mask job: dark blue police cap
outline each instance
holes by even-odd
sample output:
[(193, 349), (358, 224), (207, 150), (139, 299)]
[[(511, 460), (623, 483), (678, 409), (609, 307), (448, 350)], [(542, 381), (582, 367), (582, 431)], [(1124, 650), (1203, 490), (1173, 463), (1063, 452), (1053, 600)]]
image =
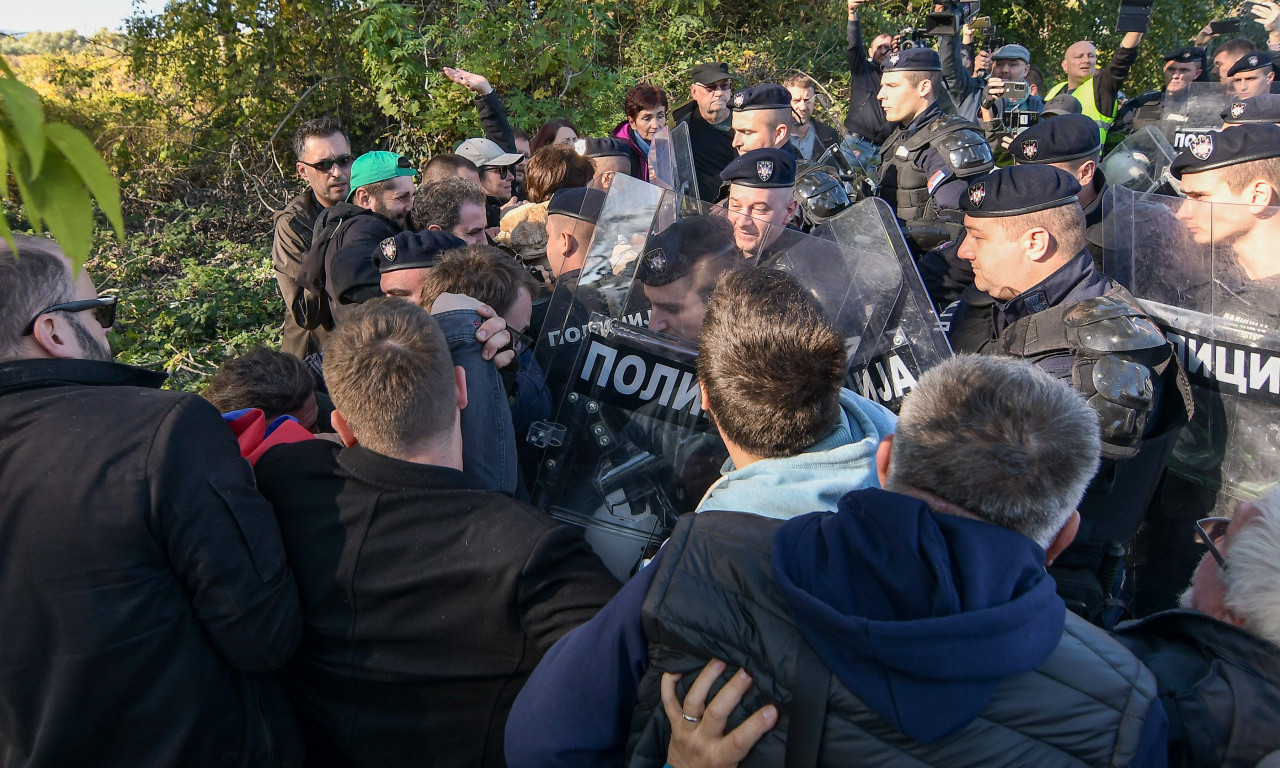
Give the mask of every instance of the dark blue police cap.
[(1227, 76), (1233, 76), (1239, 73), (1272, 67), (1272, 58), (1266, 51), (1253, 51), (1241, 57), (1227, 72)]
[(606, 138), (586, 138), (577, 140), (574, 144), (574, 149), (581, 155), (588, 158), (615, 156), (631, 158), (635, 153), (630, 144), (622, 139), (614, 137)]
[(377, 258), (380, 273), (404, 269), (421, 268), (429, 268), (435, 265), (441, 253), (467, 245), (464, 241), (451, 233), (435, 230), (428, 230), (420, 232), (402, 232), (391, 238), (387, 238), (380, 243)]
[(791, 188), (795, 181), (795, 165), (791, 155), (782, 149), (772, 148), (763, 148), (749, 151), (736, 158), (721, 172), (720, 177), (723, 182), (741, 186), (760, 188)]
[(890, 54), (883, 62), (883, 71), (920, 71), (941, 72), (940, 58), (935, 50), (923, 47), (914, 47)]
[(1246, 125), (1228, 127), (1217, 133), (1210, 133), (1188, 139), (1188, 145), (1174, 160), (1170, 167), (1171, 174), (1179, 180), (1184, 173), (1197, 173), (1252, 161), (1276, 157), (1280, 157), (1280, 127), (1272, 124), (1255, 123)]
[(1164, 57), (1164, 62), (1197, 63), (1203, 64), (1205, 49), (1198, 46), (1186, 46), (1167, 53)]
[(1092, 119), (1081, 114), (1065, 114), (1041, 121), (1013, 138), (1009, 150), (1018, 164), (1045, 164), (1067, 162), (1084, 158), (1099, 152), (1102, 146), (1097, 123)]
[(961, 198), (961, 208), (967, 215), (975, 217), (1001, 217), (1021, 215), (1079, 202), (1077, 196), (1082, 188), (1074, 176), (1055, 167), (1044, 165), (1019, 165), (994, 171), (970, 184), (967, 193)]
[(1224, 123), (1240, 124), (1265, 123), (1275, 124), (1280, 122), (1280, 94), (1265, 93), (1251, 98), (1232, 101), (1220, 115)]
[(581, 187), (559, 189), (552, 195), (548, 207), (548, 215), (562, 215), (577, 219), (591, 224), (596, 224), (605, 200), (605, 194), (599, 190)]
[(729, 105), (735, 111), (746, 111), (768, 109), (790, 109), (791, 98), (788, 90), (779, 84), (773, 83), (763, 83), (743, 89), (734, 94)]

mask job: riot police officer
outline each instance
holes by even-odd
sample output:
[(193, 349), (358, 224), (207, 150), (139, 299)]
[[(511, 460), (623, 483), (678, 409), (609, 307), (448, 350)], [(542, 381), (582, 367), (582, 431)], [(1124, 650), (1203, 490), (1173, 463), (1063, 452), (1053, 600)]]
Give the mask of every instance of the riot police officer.
[(959, 231), (957, 209), (969, 180), (991, 169), (995, 165), (990, 148), (977, 126), (970, 122), (943, 113), (937, 103), (941, 87), (941, 66), (937, 52), (926, 48), (912, 48), (892, 54), (886, 59), (878, 97), (887, 119), (898, 126), (883, 146), (878, 194), (893, 207), (915, 255), (920, 254), (954, 238)]
[(1148, 125), (1159, 125), (1164, 117), (1164, 104), (1166, 96), (1185, 92), (1191, 82), (1204, 80), (1206, 72), (1205, 61), (1205, 49), (1198, 46), (1186, 46), (1167, 53), (1164, 57), (1163, 71), (1164, 87), (1161, 91), (1150, 91), (1125, 102), (1119, 111), (1112, 128), (1108, 135), (1112, 137), (1112, 143)]
[(1049, 165), (1070, 173), (1081, 184), (1081, 190), (1077, 193), (1078, 201), (1084, 213), (1087, 226), (1093, 226), (1102, 220), (1102, 194), (1106, 181), (1099, 166), (1102, 149), (1102, 143), (1093, 120), (1081, 114), (1068, 114), (1049, 119), (1029, 128), (1014, 139), (1009, 150), (1018, 165)]
[(966, 234), (958, 255), (973, 264), (975, 283), (943, 316), (954, 351), (1017, 356), (1028, 359), (1076, 388), (1099, 413), (1103, 429), (1103, 463), (1080, 508), (1083, 519), (1080, 536), (1051, 569), (1069, 608), (1097, 621), (1120, 564), (1150, 502), (1176, 436), (1188, 418), (1182, 378), (1170, 344), (1127, 290), (1098, 271), (1085, 245), (1084, 217), (1077, 200), (1081, 185), (1069, 173), (1049, 165), (1022, 165), (996, 171), (970, 185), (962, 202)]
[(748, 257), (760, 256), (761, 263), (771, 264), (804, 236), (788, 226), (800, 205), (793, 197), (795, 166), (791, 154), (782, 149), (769, 147), (747, 151), (728, 165), (719, 176), (727, 188), (727, 210), (737, 247)]

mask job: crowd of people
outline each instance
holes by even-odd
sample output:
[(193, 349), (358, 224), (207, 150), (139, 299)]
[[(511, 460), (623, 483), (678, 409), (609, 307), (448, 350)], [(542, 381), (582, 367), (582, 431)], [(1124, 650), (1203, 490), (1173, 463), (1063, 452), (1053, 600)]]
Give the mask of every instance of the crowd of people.
[[(1280, 766), (1280, 255), (1280, 93), (1271, 94), (1280, 47), (1280, 4), (1262, 0), (1163, 55), (1164, 88), (1128, 98), (1122, 91), (1154, 9), (1149, 1), (1120, 0), (1120, 44), (1104, 67), (1087, 39), (1066, 47), (1059, 83), (1022, 43), (997, 41), (965, 3), (933, 5), (928, 36), (863, 33), (863, 0), (848, 0), (850, 100), (842, 126), (815, 117), (815, 82), (799, 71), (774, 82), (744, 83), (721, 61), (692, 67), (684, 105), (650, 82), (631, 87), (609, 136), (584, 136), (569, 115), (521, 131), (484, 75), (446, 67), (451, 82), (470, 91), (484, 132), (422, 162), (391, 151), (355, 152), (338, 116), (316, 116), (298, 125), (292, 145), (303, 190), (275, 215), (271, 257), (284, 307), (281, 349), (259, 348), (225, 361), (200, 396), (163, 389), (164, 375), (114, 363), (108, 338), (117, 305), (50, 240), (16, 234), (0, 251), (0, 766), (792, 766), (809, 765)], [(1223, 33), (1256, 22), (1268, 34), (1267, 50)], [(933, 335), (955, 354), (925, 354)]]

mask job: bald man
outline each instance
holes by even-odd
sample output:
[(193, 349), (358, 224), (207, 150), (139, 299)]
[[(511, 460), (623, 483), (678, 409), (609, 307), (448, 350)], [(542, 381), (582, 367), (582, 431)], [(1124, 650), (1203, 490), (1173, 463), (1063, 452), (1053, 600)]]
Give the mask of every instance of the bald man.
[(1061, 93), (1070, 93), (1080, 102), (1084, 114), (1095, 120), (1099, 125), (1101, 139), (1105, 142), (1107, 133), (1116, 115), (1118, 93), (1137, 57), (1137, 48), (1143, 36), (1141, 32), (1127, 32), (1105, 70), (1098, 71), (1096, 46), (1091, 41), (1077, 41), (1068, 47), (1061, 64), (1067, 79), (1051, 88), (1045, 99), (1051, 99)]

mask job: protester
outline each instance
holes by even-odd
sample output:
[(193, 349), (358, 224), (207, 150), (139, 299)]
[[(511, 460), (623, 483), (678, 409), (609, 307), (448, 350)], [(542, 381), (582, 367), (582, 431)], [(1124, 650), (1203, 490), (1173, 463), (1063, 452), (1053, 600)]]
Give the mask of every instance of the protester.
[(811, 78), (801, 73), (794, 73), (782, 83), (791, 96), (791, 106), (793, 121), (789, 139), (800, 160), (810, 161), (817, 160), (827, 149), (840, 143), (840, 136), (832, 127), (814, 117), (815, 89)]
[(533, 203), (546, 203), (557, 190), (574, 187), (584, 187), (591, 182), (595, 174), (595, 169), (591, 162), (575, 151), (572, 147), (560, 144), (556, 144), (538, 150), (530, 160), (528, 167), (528, 202)]
[(568, 146), (572, 146), (574, 142), (580, 138), (581, 133), (569, 118), (553, 118), (541, 126), (534, 136), (529, 145), (530, 157), (539, 150), (548, 145), (557, 144)]
[(421, 185), (416, 192), (411, 216), (412, 228), (418, 232), (441, 231), (457, 236), (466, 243), (481, 244), (486, 242), (486, 228), (485, 193), (477, 184), (461, 177), (448, 177), (441, 180)]
[(443, 153), (434, 156), (422, 166), (422, 182), (423, 187), (434, 182), (453, 177), (459, 177), (470, 181), (479, 187), (480, 183), (479, 169), (471, 160), (453, 153)]
[[(475, 95), (474, 101), (484, 134), (484, 139), (494, 144), (502, 152), (516, 155), (520, 158), (524, 158), (516, 144), (515, 132), (508, 119), (503, 104), (487, 79), (482, 75), (446, 66), (443, 71), (451, 80), (471, 90)], [(516, 166), (522, 160), (518, 159), (509, 163), (512, 180), (508, 196), (521, 197), (521, 191), (517, 184)], [(477, 159), (480, 155), (491, 158), (496, 154), (486, 147), (482, 152), (461, 153), (478, 166), (486, 165)], [(492, 182), (480, 181), (488, 192)], [(496, 217), (489, 225), (496, 226)], [(500, 196), (491, 192), (494, 197)]]
[(692, 69), (691, 101), (673, 112), (671, 116), (672, 122), (687, 122), (700, 197), (705, 201), (714, 202), (719, 199), (720, 187), (719, 174), (735, 157), (729, 99), (733, 89), (731, 77), (727, 64), (720, 62), (705, 62)]
[(0, 425), (0, 482), (6, 500), (0, 509), (0, 622), (4, 627), (0, 651), (0, 757), (9, 765), (301, 766), (303, 743), (273, 671), (282, 665), (299, 645), (301, 626), (298, 594), (270, 507), (258, 494), (232, 433), (211, 404), (192, 394), (161, 389), (164, 375), (113, 363), (108, 340), (116, 305), (114, 297), (99, 297), (86, 270), (76, 271), (53, 242), (15, 233), (18, 254), (0, 240)]
[(307, 300), (299, 279), (303, 260), (311, 244), (315, 223), (322, 210), (345, 201), (350, 189), (351, 166), (354, 160), (346, 135), (337, 119), (329, 117), (308, 120), (298, 127), (293, 140), (297, 174), (308, 184), (308, 189), (297, 196), (275, 216), (272, 250), (272, 262), (285, 310), (281, 347), (283, 351), (300, 359), (323, 348), (324, 328), (306, 329), (299, 325), (293, 306)]
[(459, 410), (467, 406), (471, 383), (453, 367), (461, 353), (478, 357), (479, 347), (466, 333), (456, 336), (465, 348), (449, 344), (440, 325), (424, 310), (405, 301), (379, 298), (361, 307), (329, 338), (324, 371), (336, 408), (333, 419), (344, 445), (322, 441), (276, 446), (255, 466), (258, 485), (277, 512), (290, 566), (299, 579), (304, 621), (302, 648), (285, 669), (284, 681), (304, 726), (309, 753), (330, 763), (384, 765), (431, 759), (447, 765), (503, 764), (502, 735), (510, 700), (545, 651), (570, 629), (588, 619), (614, 594), (617, 585), (576, 531), (504, 495), (480, 490), (464, 477)]
[(879, 34), (873, 39), (870, 51), (864, 46), (859, 16), (861, 8), (868, 0), (848, 0), (847, 57), (851, 82), (850, 105), (845, 121), (846, 130), (874, 146), (878, 146), (888, 139), (896, 126), (886, 119), (877, 99), (880, 88), (881, 70), (884, 60), (892, 53), (893, 37), (888, 34)]
[(1137, 57), (1137, 48), (1143, 36), (1142, 32), (1126, 32), (1105, 70), (1098, 72), (1097, 49), (1092, 42), (1085, 40), (1075, 42), (1066, 49), (1061, 67), (1068, 79), (1051, 88), (1046, 95), (1046, 100), (1051, 99), (1061, 93), (1066, 93), (1075, 97), (1081, 104), (1084, 114), (1098, 123), (1102, 141), (1106, 143), (1107, 133), (1115, 117), (1120, 91)]
[(711, 675), (741, 667), (756, 680), (734, 717), (775, 701), (780, 721), (752, 750), (760, 765), (781, 765), (792, 748), (841, 764), (1023, 765), (1071, 759), (1090, 765), (1164, 766), (1166, 721), (1151, 673), (1105, 633), (1066, 611), (1044, 569), (1074, 536), (1078, 520), (1074, 509), (1097, 465), (1100, 443), (1097, 420), (1082, 398), (1035, 367), (1016, 360), (963, 356), (930, 369), (905, 400), (895, 433), (878, 448), (877, 472), (886, 490), (857, 490), (842, 498), (837, 511), (818, 512), (783, 521), (733, 512), (708, 511), (682, 518), (666, 546), (595, 618), (564, 638), (547, 654), (517, 699), (508, 722), (506, 746), (510, 766), (663, 764), (671, 731), (698, 729), (706, 711), (685, 711), (669, 722), (659, 696), (664, 671), (689, 676), (713, 658)]
[(496, 226), (503, 210), (517, 203), (513, 196), (512, 187), (513, 178), (512, 167), (522, 158), (518, 154), (505, 151), (496, 143), (488, 139), (467, 139), (457, 146), (455, 152), (473, 163), (479, 170), (480, 184), (486, 193), (488, 200), (489, 226)]
[(256, 347), (245, 354), (225, 360), (211, 378), (201, 395), (223, 413), (252, 408), (261, 409), (267, 421), (271, 422), (282, 416), (292, 417), (303, 427), (310, 430), (315, 428), (317, 420), (317, 404), (314, 379), (304, 364), (296, 358), (264, 347)]
[(625, 141), (632, 147), (640, 161), (639, 178), (646, 181), (650, 179), (650, 171), (648, 161), (651, 144), (658, 130), (666, 127), (669, 104), (665, 91), (652, 85), (642, 83), (635, 86), (627, 92), (624, 104), (626, 119), (616, 126), (611, 135)]

